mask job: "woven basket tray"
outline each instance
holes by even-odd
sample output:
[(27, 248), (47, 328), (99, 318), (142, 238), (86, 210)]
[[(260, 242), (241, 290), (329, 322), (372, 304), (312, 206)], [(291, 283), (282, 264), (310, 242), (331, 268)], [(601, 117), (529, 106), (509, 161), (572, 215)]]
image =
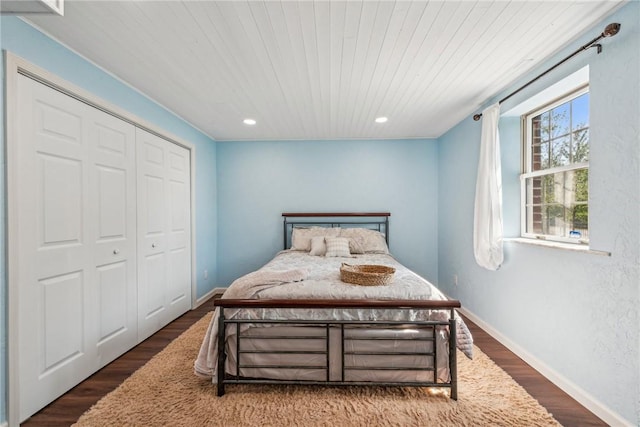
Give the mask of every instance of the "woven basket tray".
[(395, 268), (379, 265), (353, 265), (342, 263), (340, 270), (340, 277), (343, 282), (366, 286), (375, 286), (388, 284), (393, 280), (393, 276), (395, 272)]

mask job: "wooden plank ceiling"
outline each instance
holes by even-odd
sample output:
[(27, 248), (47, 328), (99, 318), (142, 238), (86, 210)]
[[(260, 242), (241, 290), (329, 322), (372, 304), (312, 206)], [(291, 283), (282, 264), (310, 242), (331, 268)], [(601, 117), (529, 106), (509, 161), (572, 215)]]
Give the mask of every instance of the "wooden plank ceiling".
[[(176, 1), (66, 1), (64, 16), (28, 15), (22, 18), (197, 127), (216, 140), (263, 140), (437, 137), (473, 113), (489, 99), (621, 5), (615, 1)], [(257, 120), (255, 127), (243, 124), (244, 117)], [(377, 116), (389, 117), (384, 125), (373, 122)], [(592, 28), (594, 38), (604, 29)]]

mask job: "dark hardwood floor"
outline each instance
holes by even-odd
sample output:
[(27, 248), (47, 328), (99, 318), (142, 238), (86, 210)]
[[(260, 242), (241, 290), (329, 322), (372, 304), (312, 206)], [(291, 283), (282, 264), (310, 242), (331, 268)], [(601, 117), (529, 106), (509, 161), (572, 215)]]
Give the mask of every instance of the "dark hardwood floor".
[[(212, 299), (198, 308), (185, 314), (110, 364), (105, 367), (34, 415), (21, 425), (26, 427), (41, 426), (53, 427), (71, 425), (87, 410), (102, 397), (114, 389), (137, 369), (142, 366), (169, 343), (209, 311), (213, 309)], [(465, 319), (473, 335), (476, 345), (508, 373), (549, 411), (563, 426), (572, 427), (606, 426), (606, 424), (557, 387), (543, 377), (527, 364), (469, 320)]]

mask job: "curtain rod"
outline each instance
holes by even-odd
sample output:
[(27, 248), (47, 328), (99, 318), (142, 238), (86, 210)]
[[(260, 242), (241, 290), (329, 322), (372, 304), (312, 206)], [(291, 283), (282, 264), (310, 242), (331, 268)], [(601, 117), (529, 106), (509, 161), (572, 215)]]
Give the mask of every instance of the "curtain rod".
[[(536, 77), (514, 91), (499, 101), (500, 104), (513, 96), (539, 79), (558, 67), (579, 53), (593, 47), (597, 47), (597, 54), (601, 53), (602, 49), (602, 45), (597, 42), (604, 38), (616, 35), (620, 31), (621, 24), (617, 23), (611, 23), (605, 27), (604, 31), (600, 35), (581, 47), (577, 50)], [(482, 117), (481, 113), (473, 115), (473, 119), (477, 121)]]

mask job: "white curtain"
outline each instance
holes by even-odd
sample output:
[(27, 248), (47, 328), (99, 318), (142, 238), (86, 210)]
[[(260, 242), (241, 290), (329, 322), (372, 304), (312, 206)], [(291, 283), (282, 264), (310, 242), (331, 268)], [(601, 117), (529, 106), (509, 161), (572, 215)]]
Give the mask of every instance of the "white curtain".
[(476, 261), (479, 265), (489, 270), (497, 270), (503, 262), (503, 232), (502, 209), (502, 186), (498, 124), (500, 113), (500, 105), (497, 103), (482, 111), (482, 125), (481, 144), (476, 187), (474, 218), (474, 253)]

